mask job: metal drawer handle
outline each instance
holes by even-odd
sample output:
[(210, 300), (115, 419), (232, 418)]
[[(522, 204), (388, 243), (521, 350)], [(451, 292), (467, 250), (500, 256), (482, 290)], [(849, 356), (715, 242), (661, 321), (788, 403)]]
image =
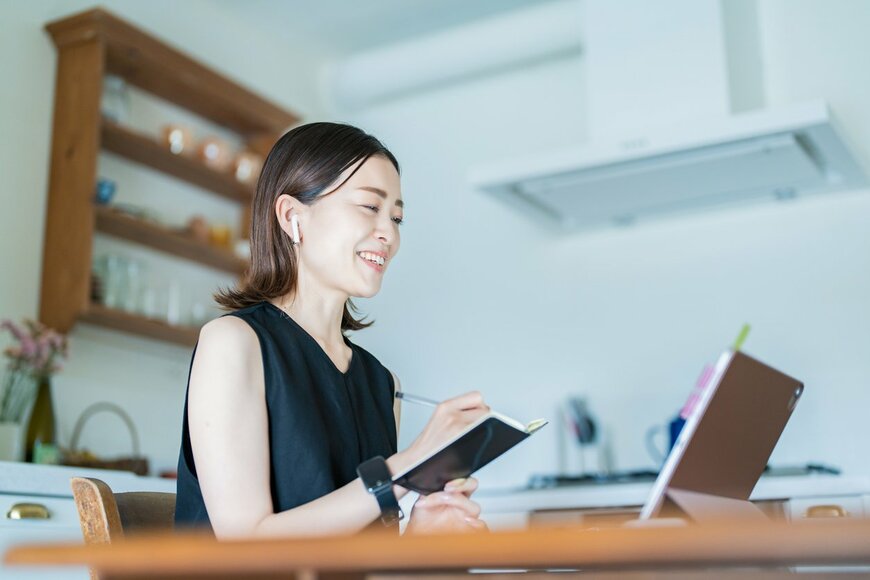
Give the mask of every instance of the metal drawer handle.
[(7, 519), (19, 520), (32, 519), (49, 519), (50, 515), (49, 511), (45, 505), (34, 503), (15, 503), (7, 513)]
[(840, 505), (830, 504), (832, 505), (817, 505), (807, 508), (805, 515), (806, 518), (840, 518), (849, 516), (848, 512)]

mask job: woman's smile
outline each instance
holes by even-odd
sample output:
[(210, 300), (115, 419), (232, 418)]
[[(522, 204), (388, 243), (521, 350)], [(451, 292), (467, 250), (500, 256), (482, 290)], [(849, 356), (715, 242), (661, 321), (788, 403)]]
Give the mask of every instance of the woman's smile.
[(380, 273), (384, 272), (386, 267), (387, 257), (385, 253), (379, 252), (361, 251), (357, 253), (358, 257), (368, 266)]

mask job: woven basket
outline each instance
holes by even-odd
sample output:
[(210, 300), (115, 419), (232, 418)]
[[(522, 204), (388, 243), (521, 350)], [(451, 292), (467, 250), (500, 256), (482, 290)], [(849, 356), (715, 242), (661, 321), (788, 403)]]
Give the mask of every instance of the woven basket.
[[(62, 464), (70, 466), (127, 471), (140, 475), (147, 475), (149, 471), (149, 460), (141, 455), (138, 434), (133, 422), (127, 413), (117, 405), (107, 402), (99, 402), (87, 407), (75, 423), (69, 449), (64, 449), (62, 455)], [(82, 430), (87, 422), (93, 415), (103, 411), (112, 412), (120, 417), (128, 427), (131, 437), (133, 452), (131, 456), (108, 459), (101, 459), (86, 449), (78, 450), (78, 443)]]

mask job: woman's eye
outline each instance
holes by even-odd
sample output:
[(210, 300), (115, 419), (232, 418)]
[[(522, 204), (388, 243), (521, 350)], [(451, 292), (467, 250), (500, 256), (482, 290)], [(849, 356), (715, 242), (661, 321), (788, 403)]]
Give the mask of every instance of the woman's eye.
[[(380, 209), (378, 206), (366, 205), (362, 205), (362, 207), (371, 211), (374, 213), (379, 213)], [(404, 218), (401, 216), (397, 216), (390, 219), (398, 225), (402, 225), (404, 222)]]

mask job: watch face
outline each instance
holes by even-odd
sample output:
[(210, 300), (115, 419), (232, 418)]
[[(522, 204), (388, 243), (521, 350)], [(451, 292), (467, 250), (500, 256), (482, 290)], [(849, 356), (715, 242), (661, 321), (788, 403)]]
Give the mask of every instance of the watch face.
[(391, 476), (386, 466), (385, 461), (381, 458), (375, 458), (362, 463), (359, 468), (359, 473), (365, 483), (370, 491), (391, 482)]
[(375, 457), (364, 462), (358, 466), (357, 472), (368, 492), (374, 495), (379, 505), (381, 512), (381, 520), (386, 526), (394, 525), (404, 516), (392, 488), (392, 477), (383, 457)]

